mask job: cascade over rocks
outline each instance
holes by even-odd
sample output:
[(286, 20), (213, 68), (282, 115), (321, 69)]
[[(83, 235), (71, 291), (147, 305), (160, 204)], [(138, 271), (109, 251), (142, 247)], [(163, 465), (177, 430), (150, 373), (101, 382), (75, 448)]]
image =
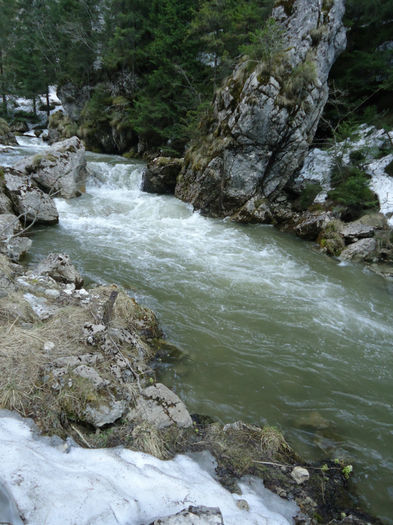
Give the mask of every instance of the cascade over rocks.
[(266, 198), (273, 201), (291, 177), (302, 165), (328, 97), (328, 74), (337, 56), (345, 49), (346, 37), (342, 21), (345, 0), (277, 0), (273, 12), (273, 18), (282, 30), (282, 51), (278, 51), (267, 60), (261, 62), (250, 72), (252, 61), (244, 60), (235, 70), (216, 95), (210, 115), (203, 124), (204, 128), (202, 138), (194, 143), (186, 154), (184, 167), (176, 187), (176, 196), (211, 216), (225, 216), (234, 214), (251, 199), (262, 201)]

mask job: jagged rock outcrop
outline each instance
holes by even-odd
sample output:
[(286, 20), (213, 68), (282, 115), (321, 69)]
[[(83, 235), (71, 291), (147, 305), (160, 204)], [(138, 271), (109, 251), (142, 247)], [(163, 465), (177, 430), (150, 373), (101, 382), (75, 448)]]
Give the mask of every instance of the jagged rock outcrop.
[(163, 194), (173, 194), (175, 190), (177, 178), (183, 165), (183, 159), (166, 157), (158, 157), (149, 162), (143, 174), (141, 188), (144, 192)]
[(58, 222), (58, 213), (56, 207), (52, 198), (43, 192), (33, 184), (29, 177), (17, 170), (10, 168), (5, 168), (4, 181), (5, 191), (12, 203), (14, 211), (20, 216), (23, 224), (54, 224)]
[(46, 192), (56, 196), (67, 198), (71, 198), (79, 196), (85, 191), (85, 185), (88, 174), (86, 166), (85, 149), (80, 139), (74, 136), (66, 140), (56, 143), (48, 150), (41, 154), (23, 159), (16, 164), (14, 168), (28, 175)]
[(185, 165), (176, 188), (176, 196), (193, 204), (195, 208), (214, 216), (232, 215), (251, 199), (274, 199), (284, 187), (294, 172), (301, 167), (315, 132), (328, 96), (327, 82), (330, 69), (339, 53), (344, 50), (346, 42), (345, 30), (342, 24), (345, 0), (277, 0), (273, 12), (276, 27), (275, 50), (250, 71), (253, 61), (244, 60), (216, 95), (210, 116), (205, 120), (202, 138), (191, 146), (185, 157)]

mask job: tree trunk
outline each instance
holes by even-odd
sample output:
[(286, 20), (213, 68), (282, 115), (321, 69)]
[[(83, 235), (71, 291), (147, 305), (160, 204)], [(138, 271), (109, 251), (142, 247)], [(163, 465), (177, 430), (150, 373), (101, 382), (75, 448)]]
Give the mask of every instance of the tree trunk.
[(49, 90), (49, 86), (47, 86), (46, 91), (46, 99), (47, 113), (47, 117), (49, 121), (50, 113), (50, 109)]
[(3, 52), (1, 48), (0, 50), (0, 70), (1, 86), (2, 106), (3, 110), (2, 111), (4, 116), (8, 116), (7, 97), (5, 90), (4, 72), (3, 65)]
[(32, 100), (33, 102), (33, 111), (35, 118), (37, 115), (37, 109), (36, 96), (33, 96)]

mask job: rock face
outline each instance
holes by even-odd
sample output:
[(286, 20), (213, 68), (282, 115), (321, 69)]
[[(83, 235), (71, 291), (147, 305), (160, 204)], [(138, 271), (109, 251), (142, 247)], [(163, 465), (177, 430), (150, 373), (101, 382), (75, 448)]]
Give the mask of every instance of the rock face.
[(344, 50), (346, 42), (345, 30), (342, 24), (344, 9), (344, 0), (277, 0), (273, 12), (273, 17), (276, 22), (276, 49), (250, 72), (250, 61), (246, 60), (239, 65), (220, 91), (216, 95), (211, 113), (205, 123), (205, 135), (203, 139), (191, 146), (185, 157), (185, 166), (178, 180), (176, 196), (193, 204), (195, 208), (214, 216), (230, 215), (237, 211), (252, 198), (274, 198), (286, 184), (295, 171), (301, 167), (315, 132), (328, 96), (327, 82), (330, 69), (339, 53)]
[(36, 155), (22, 160), (15, 165), (15, 168), (31, 176), (34, 181), (45, 191), (50, 194), (66, 198), (71, 198), (79, 196), (85, 191), (85, 184), (88, 174), (86, 167), (85, 149), (81, 141), (76, 137), (71, 138), (57, 143), (42, 155)]
[(37, 187), (33, 185), (29, 177), (18, 171), (13, 169), (5, 169), (4, 180), (5, 190), (13, 205), (14, 210), (17, 214), (22, 216), (22, 222), (29, 224), (33, 223), (38, 224), (54, 224), (58, 222), (58, 213), (55, 205), (51, 197), (43, 192)]
[(89, 98), (91, 88), (88, 86), (83, 87), (82, 89), (74, 85), (70, 82), (58, 87), (57, 95), (61, 101), (65, 111), (66, 115), (70, 117), (70, 119), (74, 121), (78, 121), (80, 117), (82, 111), (85, 104)]
[(143, 175), (141, 188), (144, 192), (163, 194), (174, 194), (177, 178), (181, 170), (183, 163), (183, 159), (163, 157), (156, 157), (153, 161), (149, 162)]

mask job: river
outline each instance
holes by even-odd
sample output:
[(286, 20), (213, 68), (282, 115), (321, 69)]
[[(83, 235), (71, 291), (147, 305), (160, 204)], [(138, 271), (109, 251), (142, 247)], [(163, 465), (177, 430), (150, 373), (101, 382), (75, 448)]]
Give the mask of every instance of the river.
[[(60, 215), (60, 225), (35, 231), (29, 263), (34, 263), (52, 251), (68, 253), (80, 271), (91, 281), (120, 283), (141, 302), (154, 309), (169, 340), (182, 349), (186, 357), (161, 367), (162, 381), (175, 390), (191, 411), (213, 416), (225, 423), (240, 419), (251, 423), (277, 425), (298, 452), (310, 459), (341, 458), (354, 466), (353, 480), (367, 509), (387, 523), (393, 523), (393, 386), (392, 317), (393, 285), (360, 266), (341, 263), (316, 252), (312, 245), (264, 225), (238, 225), (226, 220), (205, 218), (174, 197), (152, 195), (139, 191), (143, 164), (118, 157), (89, 154), (89, 166), (97, 175), (89, 182), (85, 196), (72, 200), (55, 199)], [(11, 164), (20, 156), (39, 151), (43, 147), (37, 140), (22, 138), (20, 148), (0, 155), (0, 164)]]

